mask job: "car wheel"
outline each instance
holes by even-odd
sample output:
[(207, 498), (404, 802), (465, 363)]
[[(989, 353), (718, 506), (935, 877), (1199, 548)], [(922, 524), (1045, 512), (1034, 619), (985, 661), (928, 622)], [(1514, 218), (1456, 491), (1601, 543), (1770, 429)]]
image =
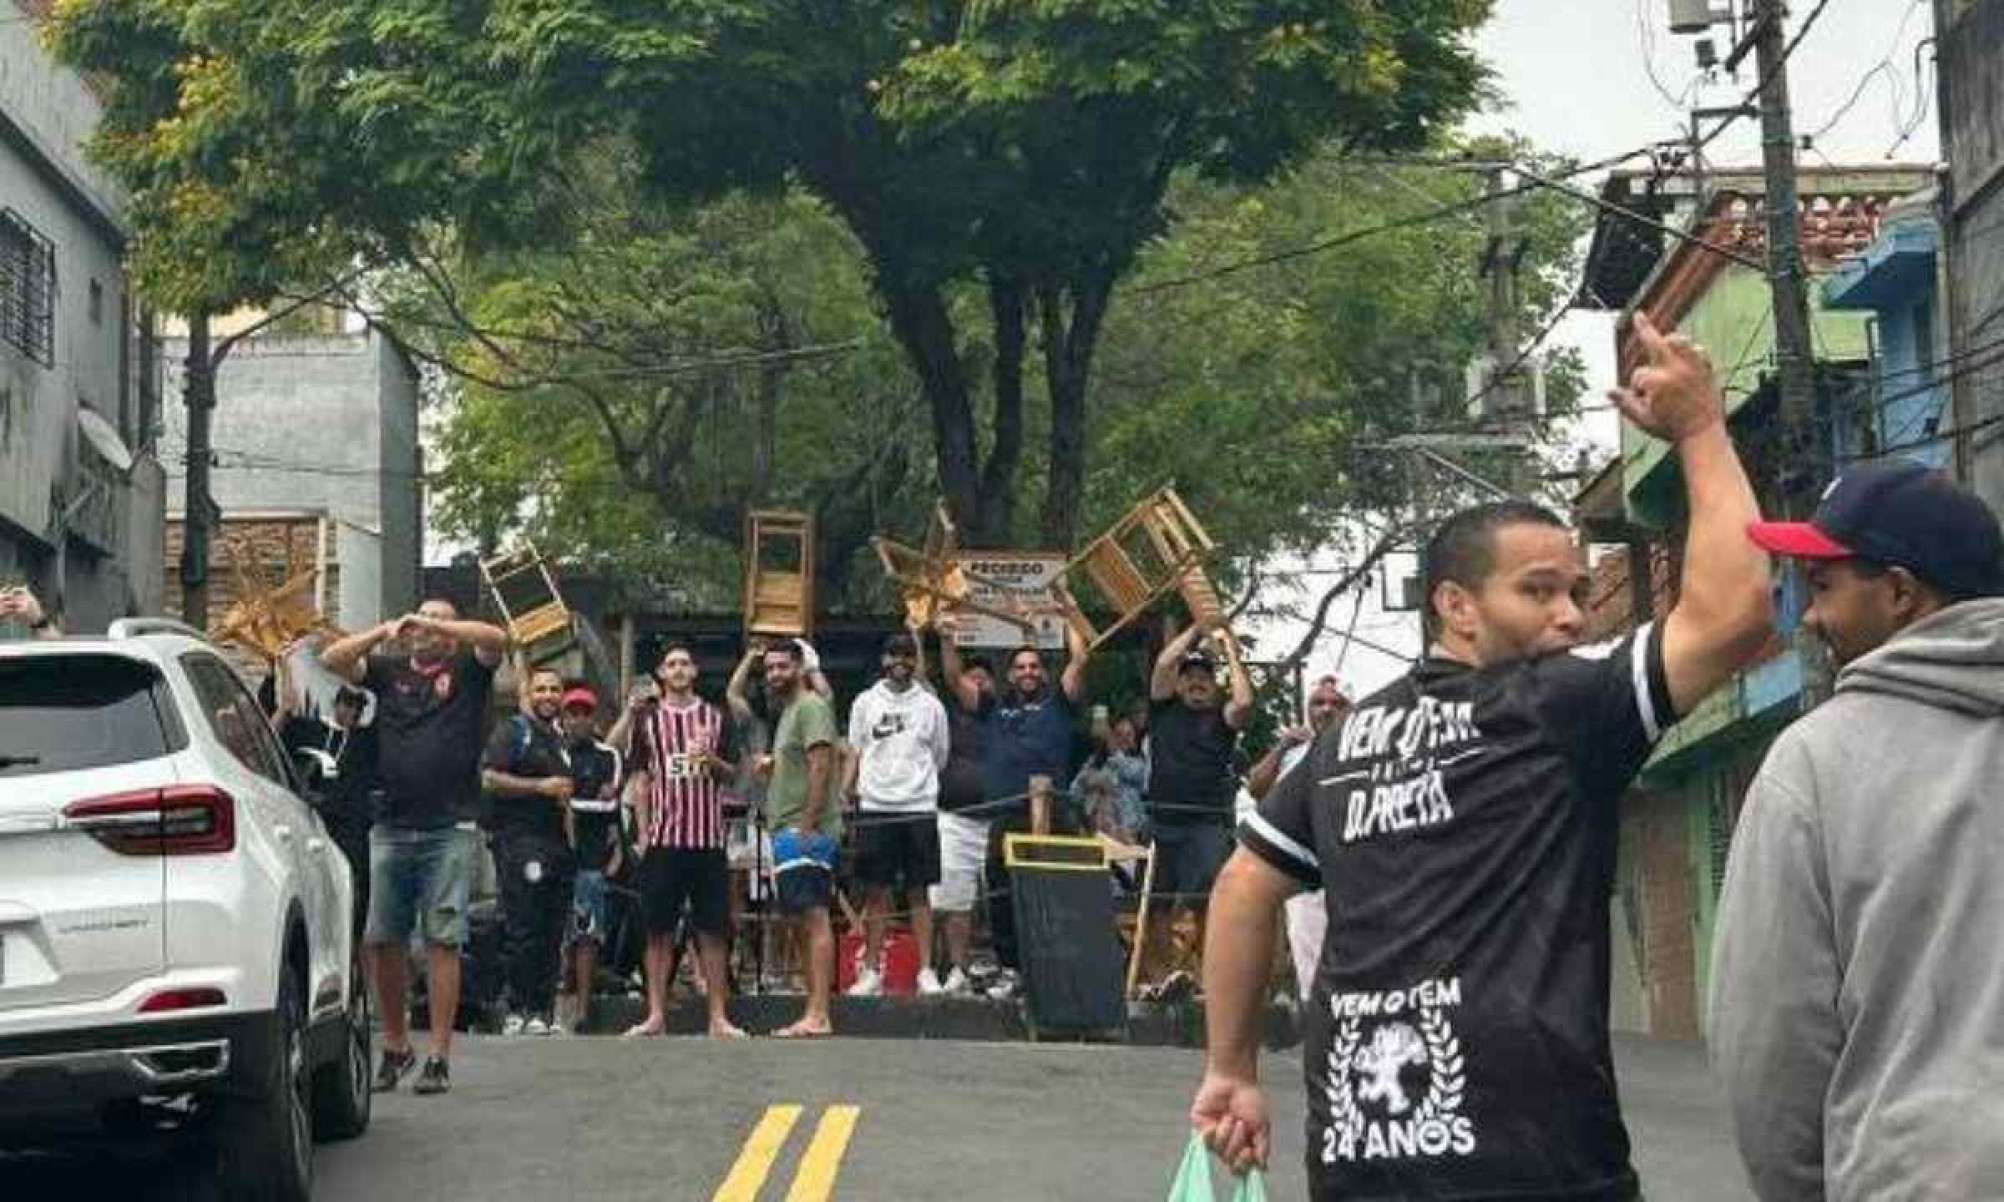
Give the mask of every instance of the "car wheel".
[(349, 1000), (342, 1022), (342, 1047), (338, 1057), (317, 1071), (313, 1080), (312, 1113), (315, 1138), (324, 1141), (350, 1140), (364, 1133), (370, 1121), (373, 1096), (371, 1066), (373, 1046), (371, 994), (358, 956), (351, 958)]
[(297, 975), (289, 966), (281, 972), (278, 1001), (272, 1019), (269, 1063), (257, 1067), (258, 1079), (248, 1092), (222, 1099), (216, 1133), (221, 1194), (230, 1202), (309, 1202), (312, 1183), (312, 1086), (307, 1069), (303, 999)]

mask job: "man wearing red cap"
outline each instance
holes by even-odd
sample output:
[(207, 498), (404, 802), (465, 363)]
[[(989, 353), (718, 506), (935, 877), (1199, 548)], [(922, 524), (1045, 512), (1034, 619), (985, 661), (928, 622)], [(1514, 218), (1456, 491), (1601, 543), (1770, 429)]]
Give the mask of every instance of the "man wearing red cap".
[(573, 787), (565, 818), (566, 831), (576, 868), (571, 897), (571, 917), (565, 944), (567, 961), (575, 984), (572, 1011), (565, 1028), (582, 1033), (589, 1020), (599, 958), (608, 931), (608, 880), (619, 873), (624, 856), (620, 795), (625, 765), (619, 752), (597, 737), (597, 694), (587, 685), (573, 685), (562, 694), (561, 724)]
[(1830, 649), (1839, 667), (1834, 697), (1779, 736), (1749, 791), (1733, 837), (1710, 978), (1711, 1047), (1755, 1190), (1765, 1200), (2004, 1197), (2004, 958), (2004, 874), (1997, 871), (2004, 827), (2004, 536), (1988, 507), (1943, 475), (1910, 462), (1888, 461), (1855, 466), (1835, 481), (1807, 523), (1754, 523), (1750, 535), (1760, 547), (1807, 563), (1810, 605), (1802, 620)]

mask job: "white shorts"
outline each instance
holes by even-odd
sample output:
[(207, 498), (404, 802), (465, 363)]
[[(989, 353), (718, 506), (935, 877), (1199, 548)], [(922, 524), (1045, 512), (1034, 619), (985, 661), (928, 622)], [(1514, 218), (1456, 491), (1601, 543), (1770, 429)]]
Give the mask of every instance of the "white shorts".
[(933, 910), (955, 913), (972, 912), (981, 897), (989, 834), (989, 822), (943, 812), (937, 816), (940, 851), (941, 880), (928, 891)]
[(770, 835), (760, 835), (758, 844), (754, 845), (752, 824), (746, 819), (733, 819), (726, 824), (726, 855), (728, 868), (746, 873), (748, 884), (748, 896), (755, 901), (766, 897), (773, 866), (773, 855)]
[(1327, 915), (1324, 891), (1317, 890), (1290, 897), (1285, 906), (1285, 922), (1289, 946), (1296, 973), (1299, 992), (1305, 1002), (1312, 988), (1325, 938)]

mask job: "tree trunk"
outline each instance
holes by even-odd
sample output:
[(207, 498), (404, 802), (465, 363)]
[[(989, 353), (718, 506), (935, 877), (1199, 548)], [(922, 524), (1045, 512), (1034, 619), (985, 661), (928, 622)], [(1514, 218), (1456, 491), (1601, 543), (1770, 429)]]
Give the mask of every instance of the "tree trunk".
[(995, 342), (993, 439), (981, 477), (981, 512), (978, 524), (988, 539), (1008, 539), (1014, 525), (1015, 487), (1023, 450), (1023, 364), (1026, 348), (1028, 291), (1020, 280), (999, 276), (990, 280), (989, 290)]
[(931, 285), (913, 285), (900, 282), (880, 264), (876, 289), (884, 299), (893, 332), (917, 372), (930, 408), (940, 486), (948, 505), (968, 542), (977, 546), (1000, 534), (986, 525), (973, 406), (950, 315), (941, 288)]
[[(1087, 398), (1091, 364), (1109, 300), (1113, 275), (1109, 272), (1091, 272), (1067, 286), (1047, 285), (1039, 290), (1047, 388), (1051, 399), (1048, 478), (1041, 525), (1041, 541), (1046, 548), (1069, 551), (1075, 544), (1082, 515), (1087, 435)], [(1064, 309), (1067, 295), (1071, 300), (1069, 321)]]
[(189, 317), (188, 349), (184, 367), (184, 403), (187, 409), (184, 518), (184, 544), (180, 563), (182, 620), (197, 630), (208, 630), (208, 573), (211, 540), (210, 511), (211, 422), (215, 401), (214, 365), (211, 360), (210, 317), (205, 311), (198, 311)]

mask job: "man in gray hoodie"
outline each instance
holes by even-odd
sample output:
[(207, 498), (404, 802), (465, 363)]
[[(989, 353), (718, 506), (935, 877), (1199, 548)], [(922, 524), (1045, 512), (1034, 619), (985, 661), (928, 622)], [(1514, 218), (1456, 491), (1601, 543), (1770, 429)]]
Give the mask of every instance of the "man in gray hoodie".
[(1831, 649), (1841, 669), (1833, 698), (1780, 735), (1749, 791), (1733, 840), (1711, 971), (1711, 1048), (1754, 1187), (1764, 1201), (2004, 1198), (2004, 794), (2004, 543), (1997, 520), (1979, 499), (1917, 463), (1890, 461), (1854, 467), (1832, 485), (1809, 523), (1757, 523), (1749, 533), (1762, 548), (1809, 562), (1810, 607), (1803, 620)]

